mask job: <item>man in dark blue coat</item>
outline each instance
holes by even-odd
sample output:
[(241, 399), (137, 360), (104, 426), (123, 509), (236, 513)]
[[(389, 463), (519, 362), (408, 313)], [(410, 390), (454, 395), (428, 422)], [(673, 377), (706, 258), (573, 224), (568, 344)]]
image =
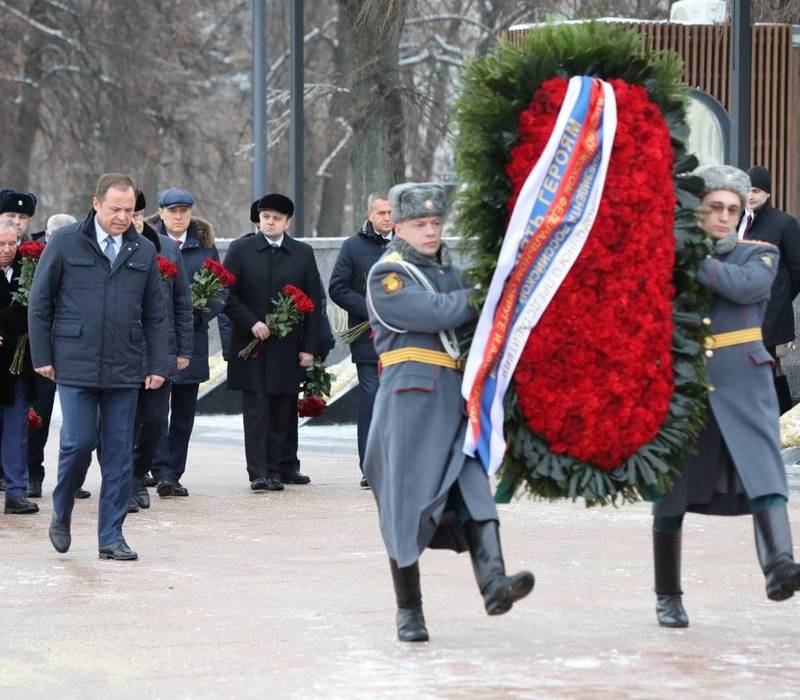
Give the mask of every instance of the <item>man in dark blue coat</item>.
[(123, 538), (122, 527), (127, 512), (132, 480), (132, 435), (139, 387), (143, 381), (147, 389), (158, 389), (170, 372), (167, 311), (153, 245), (139, 235), (131, 224), (135, 203), (135, 186), (129, 176), (115, 173), (99, 177), (92, 210), (85, 220), (63, 229), (48, 243), (37, 267), (30, 296), (28, 316), (31, 350), (35, 371), (57, 382), (63, 418), (60, 443), (58, 482), (53, 494), (53, 517), (48, 534), (56, 551), (66, 552), (72, 543), (70, 530), (75, 487), (83, 479), (87, 457), (98, 440), (97, 418), (100, 422), (102, 488), (99, 501), (98, 536), (100, 559), (130, 560), (139, 558)]
[[(193, 314), (194, 336), (190, 362), (187, 367), (178, 372), (171, 385), (170, 394), (171, 411), (168, 431), (163, 438), (153, 461), (152, 472), (158, 482), (157, 491), (160, 497), (188, 496), (188, 491), (180, 481), (185, 471), (189, 444), (194, 422), (199, 385), (209, 378), (208, 351), (208, 324), (223, 309), (227, 292), (224, 292), (220, 299), (210, 305), (210, 310), (206, 312), (195, 310)], [(159, 214), (147, 220), (158, 234), (166, 236), (178, 246), (187, 283), (191, 285), (194, 276), (208, 259), (220, 260), (214, 241), (214, 230), (210, 223), (191, 214), (195, 201), (192, 194), (180, 188), (171, 188), (161, 193), (158, 200)]]
[[(389, 202), (386, 193), (376, 192), (368, 196), (367, 219), (357, 233), (346, 240), (341, 248), (330, 279), (329, 292), (332, 301), (348, 313), (348, 329), (368, 321), (366, 301), (366, 281), (369, 270), (378, 261), (393, 236), (393, 223)], [(352, 360), (356, 365), (358, 376), (358, 422), (357, 426), (359, 465), (363, 476), (363, 460), (378, 384), (377, 355), (373, 346), (370, 329), (366, 329), (350, 346)], [(361, 486), (367, 489), (368, 483), (366, 477), (362, 477)]]
[(168, 427), (171, 384), (178, 372), (186, 369), (190, 362), (194, 344), (193, 333), (193, 317), (189, 282), (183, 268), (183, 260), (177, 245), (170, 236), (160, 235), (143, 219), (147, 200), (142, 192), (137, 192), (136, 211), (134, 215), (134, 225), (138, 232), (154, 245), (159, 257), (175, 266), (168, 275), (162, 274), (162, 288), (166, 298), (169, 323), (169, 351), (175, 362), (167, 381), (157, 390), (147, 390), (142, 386), (139, 391), (133, 453), (134, 475), (134, 485), (128, 512), (137, 512), (140, 508), (150, 508), (150, 499), (145, 480), (146, 474), (151, 468), (156, 451), (167, 432)]

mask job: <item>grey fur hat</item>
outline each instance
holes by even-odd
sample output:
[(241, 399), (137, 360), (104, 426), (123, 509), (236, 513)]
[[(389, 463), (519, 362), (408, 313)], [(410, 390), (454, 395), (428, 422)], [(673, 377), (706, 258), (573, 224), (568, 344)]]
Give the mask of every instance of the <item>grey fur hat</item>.
[(434, 183), (420, 183), (408, 182), (395, 185), (389, 190), (388, 195), (392, 218), (396, 222), (400, 222), (413, 219), (445, 215), (447, 204), (447, 197), (444, 189), (441, 185)]
[(744, 208), (746, 203), (751, 184), (748, 174), (738, 168), (727, 165), (708, 165), (698, 167), (689, 174), (702, 178), (705, 184), (702, 194), (717, 190), (728, 190), (738, 195)]

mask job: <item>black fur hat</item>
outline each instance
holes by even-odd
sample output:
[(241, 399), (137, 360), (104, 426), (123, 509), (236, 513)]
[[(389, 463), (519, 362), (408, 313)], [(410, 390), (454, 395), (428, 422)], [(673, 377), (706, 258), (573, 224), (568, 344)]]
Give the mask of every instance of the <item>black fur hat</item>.
[(289, 217), (293, 216), (294, 208), (292, 200), (286, 196), (278, 193), (271, 193), (252, 203), (251, 208), (250, 215), (252, 223), (257, 223), (259, 220), (258, 212), (266, 210), (272, 210), (284, 214)]
[(9, 212), (26, 214), (31, 217), (35, 214), (37, 203), (37, 198), (35, 194), (31, 192), (24, 193), (10, 189), (0, 190), (0, 214)]

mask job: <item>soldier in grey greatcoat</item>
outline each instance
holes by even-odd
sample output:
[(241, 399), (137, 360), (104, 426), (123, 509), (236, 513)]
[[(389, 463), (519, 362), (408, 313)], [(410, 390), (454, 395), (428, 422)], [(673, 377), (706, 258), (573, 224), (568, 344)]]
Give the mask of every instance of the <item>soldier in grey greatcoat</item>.
[(486, 475), (478, 461), (462, 453), (466, 422), (460, 390), (462, 379), (456, 329), (475, 320), (477, 314), (469, 305), (470, 289), (466, 289), (441, 239), (446, 200), (443, 188), (433, 183), (396, 185), (389, 193), (396, 236), (381, 259), (371, 269), (367, 283), (367, 303), (381, 374), (365, 455), (364, 472), (377, 500), (381, 532), (388, 552), (397, 601), (397, 631), (400, 641), (426, 641), (428, 637), (421, 605), (418, 559), (425, 547), (446, 548), (460, 552), (469, 550), (487, 614), (502, 614), (533, 589), (534, 576), (526, 571), (507, 578), (500, 547), (497, 514)]
[(686, 511), (719, 515), (753, 514), (757, 554), (766, 578), (767, 598), (777, 601), (785, 600), (800, 589), (800, 567), (794, 563), (791, 535), (787, 511), (787, 480), (779, 449), (778, 404), (772, 381), (772, 357), (763, 345), (761, 328), (771, 288), (778, 266), (778, 249), (760, 241), (738, 240), (736, 225), (750, 189), (749, 177), (742, 171), (730, 166), (703, 166), (692, 173), (705, 181), (699, 225), (712, 237), (714, 252), (702, 263), (696, 279), (713, 293), (709, 315), (711, 335), (706, 352), (709, 387), (709, 420), (699, 439), (697, 453), (686, 460), (670, 492), (654, 506), (653, 538), (658, 622), (665, 627), (688, 627), (688, 620), (681, 598), (680, 573), (682, 520)]

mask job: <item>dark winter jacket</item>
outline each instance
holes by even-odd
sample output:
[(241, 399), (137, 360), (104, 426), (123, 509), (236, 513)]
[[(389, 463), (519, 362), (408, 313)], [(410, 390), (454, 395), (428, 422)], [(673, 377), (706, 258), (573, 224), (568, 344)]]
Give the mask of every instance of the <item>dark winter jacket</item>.
[(122, 247), (112, 266), (98, 244), (95, 231), (95, 214), (93, 210), (84, 220), (60, 229), (47, 245), (38, 264), (32, 287), (28, 315), (31, 350), (34, 367), (54, 365), (56, 384), (103, 388), (139, 387), (144, 378), (142, 341), (146, 342), (147, 366), (152, 374), (168, 378), (172, 369), (168, 343), (169, 325), (154, 246), (131, 227), (122, 235)]
[(794, 217), (775, 208), (768, 201), (756, 211), (752, 226), (746, 236), (747, 240), (758, 240), (774, 244), (779, 250), (780, 256), (777, 273), (772, 288), (763, 323), (764, 345), (771, 347), (792, 341), (795, 337), (794, 315), (792, 302), (800, 290), (800, 227)]
[[(333, 270), (328, 288), (331, 300), (348, 313), (348, 327), (351, 328), (368, 320), (366, 301), (366, 281), (369, 270), (380, 258), (388, 244), (387, 240), (375, 232), (371, 222), (366, 220), (358, 232), (343, 243)], [(378, 364), (369, 329), (350, 345), (353, 362), (364, 363)]]
[[(227, 296), (227, 290), (223, 290), (220, 301), (210, 304), (210, 312), (194, 314), (193, 344), (190, 365), (177, 374), (175, 384), (199, 384), (209, 379), (208, 350), (208, 324), (224, 307)], [(210, 258), (219, 260), (219, 255), (214, 242), (214, 231), (211, 223), (193, 216), (188, 227), (186, 241), (180, 249), (184, 272), (187, 282), (190, 288), (195, 273), (201, 269), (205, 261)], [(146, 220), (160, 235), (168, 236), (162, 220), (155, 214)]]
[[(162, 280), (162, 288), (167, 304), (167, 310), (169, 321), (169, 352), (174, 359), (178, 356), (191, 358), (193, 347), (193, 319), (189, 284), (183, 269), (183, 262), (176, 243), (168, 236), (157, 234), (149, 224), (145, 223), (142, 235), (155, 246), (158, 255), (173, 263), (179, 271), (174, 277)], [(177, 373), (177, 368), (175, 365), (169, 378), (174, 378)]]
[[(16, 349), (18, 339), (27, 332), (27, 309), (23, 306), (12, 303), (12, 294), (17, 290), (20, 271), (20, 263), (18, 255), (13, 265), (12, 280), (10, 284), (0, 269), (0, 336), (2, 340), (0, 347), (0, 405), (8, 406), (14, 403), (14, 376), (9, 371)], [(29, 343), (26, 347), (23, 372), (20, 376), (26, 386), (26, 393), (29, 400), (35, 399), (36, 387), (31, 361)]]
[[(272, 395), (285, 395), (297, 393), (304, 371), (299, 364), (299, 352), (318, 353), (320, 345), (321, 311), (320, 300), (321, 284), (312, 246), (285, 235), (281, 246), (273, 249), (261, 233), (245, 235), (231, 244), (225, 259), (226, 266), (238, 279), (231, 288), (225, 310), (232, 323), (232, 329), (228, 370), (228, 388), (236, 390), (257, 391)], [(263, 342), (256, 357), (241, 359), (237, 354), (254, 339), (250, 329), (273, 309), (272, 300), (278, 296), (286, 284), (291, 284), (301, 289), (314, 303), (314, 312), (302, 317), (299, 324), (284, 338), (272, 336)]]

